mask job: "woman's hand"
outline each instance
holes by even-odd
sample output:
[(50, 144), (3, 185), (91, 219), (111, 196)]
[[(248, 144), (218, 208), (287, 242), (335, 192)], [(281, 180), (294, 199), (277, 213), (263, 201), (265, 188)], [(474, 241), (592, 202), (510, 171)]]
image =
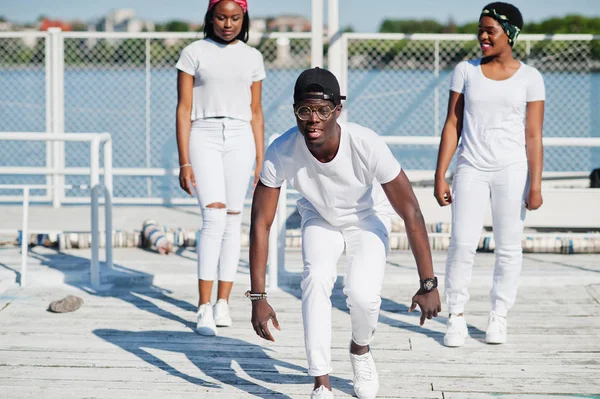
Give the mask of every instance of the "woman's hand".
[(444, 177), (440, 179), (436, 179), (434, 189), (434, 195), (439, 205), (443, 207), (448, 205), (452, 203), (451, 191), (449, 186)]
[(179, 179), (180, 187), (186, 192), (193, 197), (194, 194), (191, 187), (196, 187), (195, 181), (195, 177), (191, 165), (187, 164), (180, 168)]
[(256, 186), (258, 183), (260, 176), (260, 175), (262, 168), (262, 160), (257, 160), (256, 165), (254, 172), (254, 179), (253, 188), (256, 188)]
[(538, 188), (534, 189), (530, 188), (527, 195), (525, 205), (528, 210), (535, 210), (539, 208), (543, 204), (543, 200), (541, 190), (542, 189)]

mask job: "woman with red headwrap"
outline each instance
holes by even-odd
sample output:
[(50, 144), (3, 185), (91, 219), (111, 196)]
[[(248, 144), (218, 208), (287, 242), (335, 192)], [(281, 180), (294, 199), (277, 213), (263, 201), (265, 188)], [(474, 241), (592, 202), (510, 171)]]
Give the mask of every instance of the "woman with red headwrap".
[[(204, 39), (193, 42), (183, 49), (177, 64), (178, 76), (177, 135), (180, 169), (179, 179), (181, 188), (188, 193), (197, 196), (202, 213), (203, 223), (198, 242), (198, 280), (199, 298), (196, 331), (202, 335), (217, 335), (217, 326), (230, 326), (232, 322), (229, 313), (229, 299), (240, 256), (240, 236), (243, 205), (248, 187), (248, 178), (255, 163), (254, 180), (255, 185), (261, 169), (264, 150), (264, 124), (261, 103), (262, 81), (265, 77), (263, 58), (259, 51), (247, 45), (249, 22), (247, 0), (210, 0), (204, 23)], [(217, 303), (212, 308), (211, 297), (213, 282), (218, 277)]]

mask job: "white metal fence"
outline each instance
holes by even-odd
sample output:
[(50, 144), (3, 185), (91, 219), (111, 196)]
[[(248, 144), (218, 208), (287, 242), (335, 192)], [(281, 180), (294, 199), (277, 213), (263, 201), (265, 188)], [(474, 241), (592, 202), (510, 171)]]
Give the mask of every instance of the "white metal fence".
[[(130, 34), (49, 31), (0, 33), (0, 131), (81, 132), (110, 131), (114, 142), (114, 203), (192, 203), (177, 186), (178, 169), (175, 136), (176, 74), (174, 67), (182, 47), (202, 36), (198, 33), (152, 33)], [(350, 33), (341, 35), (335, 43), (338, 66), (332, 65), (348, 95), (346, 106), (348, 120), (369, 126), (383, 135), (404, 136), (439, 136), (445, 114), (449, 76), (454, 65), (461, 60), (478, 56), (478, 46), (473, 35), (391, 35)], [(541, 70), (547, 89), (545, 135), (549, 137), (600, 137), (600, 38), (587, 35), (536, 36), (522, 35), (516, 47), (517, 57)], [(278, 33), (265, 35), (252, 44), (262, 52), (267, 70), (263, 88), (263, 104), (267, 135), (283, 132), (295, 123), (291, 109), (293, 85), (299, 72), (310, 66), (314, 53), (310, 33)], [(56, 183), (78, 185), (83, 184), (89, 165), (85, 143), (33, 143), (26, 145), (8, 141), (0, 149), (0, 167), (32, 166), (66, 169), (66, 177)], [(591, 148), (557, 147), (546, 150), (546, 170), (587, 172), (600, 165), (600, 150)], [(413, 145), (393, 148), (407, 169), (434, 170), (436, 150), (434, 146)], [(52, 201), (56, 204), (89, 202), (89, 192), (57, 190), (55, 198), (42, 191), (33, 193), (32, 201)], [(26, 177), (0, 173), (0, 183), (50, 184), (50, 178), (43, 174)]]
[[(107, 270), (113, 267), (112, 246), (113, 225), (112, 220), (112, 190), (113, 186), (112, 159), (112, 141), (110, 133), (84, 133), (54, 134), (30, 132), (3, 132), (0, 136), (0, 142), (11, 141), (22, 142), (41, 142), (49, 145), (58, 143), (73, 142), (86, 142), (90, 144), (90, 150), (88, 156), (90, 168), (87, 172), (91, 199), (91, 248), (90, 281), (92, 287), (97, 289), (100, 285), (100, 263), (99, 259), (100, 237), (101, 228), (99, 218), (99, 212), (100, 198), (103, 198), (105, 221), (104, 225), (105, 241), (105, 263)], [(30, 200), (30, 192), (36, 189), (48, 190), (48, 188), (56, 189), (67, 173), (66, 169), (55, 166), (54, 168), (38, 167), (24, 167), (6, 170), (4, 166), (5, 173), (13, 173), (22, 177), (37, 173), (47, 176), (54, 186), (21, 184), (15, 185), (6, 185), (0, 184), (0, 190), (14, 190), (23, 192), (22, 200), (23, 204), (23, 220), (21, 234), (22, 259), (21, 266), (21, 285), (25, 285), (27, 259), (29, 239), (28, 230), (28, 207)], [(103, 149), (103, 186), (100, 185), (100, 150), (101, 144)], [(72, 186), (62, 184), (61, 190)], [(15, 197), (8, 197), (14, 201)]]

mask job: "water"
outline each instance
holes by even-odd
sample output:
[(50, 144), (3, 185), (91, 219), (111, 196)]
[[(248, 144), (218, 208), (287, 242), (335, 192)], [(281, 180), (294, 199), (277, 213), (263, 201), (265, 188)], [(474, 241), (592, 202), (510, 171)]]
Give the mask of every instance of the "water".
[[(143, 69), (66, 68), (65, 75), (65, 132), (109, 132), (113, 135), (114, 167), (169, 168), (178, 166), (175, 136), (176, 69), (153, 69), (147, 77)], [(439, 135), (445, 119), (448, 93), (449, 70), (436, 77), (432, 71), (374, 71), (350, 70), (348, 100), (345, 104), (349, 120), (370, 127), (382, 135)], [(547, 94), (544, 135), (550, 137), (600, 137), (600, 73), (544, 73)], [(45, 77), (43, 68), (0, 70), (0, 131), (46, 131), (45, 102)], [(263, 107), (265, 118), (265, 136), (284, 132), (295, 123), (292, 108), (293, 83), (301, 70), (268, 70), (263, 86)], [(175, 177), (115, 177), (115, 195), (121, 197), (142, 197), (153, 196), (167, 198), (182, 196)], [(545, 171), (589, 171), (600, 166), (600, 148), (547, 148), (545, 152)], [(0, 151), (0, 166), (45, 166), (45, 143), (3, 142)], [(424, 146), (393, 147), (394, 153), (406, 169), (434, 170), (437, 148)], [(89, 165), (89, 144), (66, 143), (66, 165), (70, 167)], [(26, 177), (0, 176), (0, 183), (18, 182), (43, 183), (44, 179), (38, 176)], [(73, 184), (87, 183), (88, 177), (68, 177), (67, 182)], [(83, 195), (76, 191), (67, 195)]]

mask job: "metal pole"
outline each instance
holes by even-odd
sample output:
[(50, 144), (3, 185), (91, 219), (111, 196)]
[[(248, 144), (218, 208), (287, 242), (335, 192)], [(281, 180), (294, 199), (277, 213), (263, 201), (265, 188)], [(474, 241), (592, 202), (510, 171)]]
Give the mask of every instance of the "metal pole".
[[(348, 59), (349, 55), (348, 46), (348, 39), (346, 34), (342, 34), (340, 40), (341, 53), (340, 60), (340, 72), (341, 70), (340, 84), (341, 94), (348, 96)], [(341, 121), (346, 122), (348, 118), (348, 108), (343, 106), (342, 111), (340, 118)]]
[(91, 234), (92, 238), (91, 247), (91, 282), (92, 288), (98, 288), (100, 284), (99, 251), (99, 178), (99, 139), (95, 139), (91, 142), (90, 151), (90, 166), (91, 170), (90, 177), (91, 199)]
[[(64, 132), (64, 86), (61, 87), (62, 83), (61, 75), (63, 74), (61, 60), (65, 57), (61, 52), (61, 28), (49, 28), (48, 31), (50, 43), (51, 65), (49, 69), (51, 73), (50, 77), (51, 95), (50, 109), (52, 114), (50, 118), (51, 121), (50, 132), (54, 134), (60, 134)], [(55, 140), (52, 144), (52, 168), (54, 169), (52, 183), (54, 188), (52, 196), (53, 207), (58, 209), (61, 205), (61, 194), (64, 192), (60, 188), (65, 179), (59, 175), (58, 171), (64, 167), (64, 156), (61, 163), (61, 149), (64, 149), (64, 143)]]
[(104, 205), (105, 219), (105, 243), (106, 265), (107, 269), (112, 269), (113, 265), (112, 240), (112, 233), (113, 229), (112, 224), (112, 204), (113, 186), (112, 163), (112, 140), (110, 139), (104, 143), (104, 195), (105, 201)]
[(337, 78), (339, 82), (342, 76), (341, 65), (341, 32), (339, 24), (339, 0), (328, 0), (328, 37), (329, 41), (328, 56), (328, 68)]
[(311, 67), (323, 67), (323, 16), (324, 6), (323, 0), (312, 0), (312, 27), (311, 50)]
[[(56, 50), (57, 62), (56, 79), (57, 77), (56, 94), (56, 102), (57, 106), (56, 113), (56, 129), (55, 133), (60, 134), (64, 134), (65, 130), (65, 116), (64, 101), (65, 97), (64, 84), (64, 38), (62, 35), (62, 31), (59, 31), (56, 36), (57, 44)], [(60, 207), (62, 199), (65, 197), (65, 175), (62, 173), (57, 176), (57, 185), (55, 188), (56, 197), (58, 202), (54, 207)], [(58, 166), (60, 170), (64, 170), (65, 166), (65, 141), (57, 141), (57, 146), (58, 156), (56, 160)]]
[[(53, 78), (52, 80), (53, 72), (53, 43), (52, 34), (49, 32), (45, 39), (45, 73), (46, 95), (45, 114), (46, 112), (46, 133), (53, 133)], [(46, 141), (46, 168), (54, 168), (53, 153), (53, 143), (50, 141)], [(54, 178), (52, 174), (46, 174), (46, 186), (50, 186), (54, 185)], [(50, 191), (46, 190), (46, 196), (53, 199), (55, 198), (50, 195)]]
[[(146, 90), (146, 105), (145, 109), (146, 129), (145, 133), (146, 155), (146, 169), (151, 167), (151, 126), (151, 50), (151, 44), (150, 39), (145, 39), (145, 70), (146, 80), (145, 84)], [(152, 196), (151, 183), (152, 182), (151, 177), (147, 177), (146, 182), (147, 188), (146, 190), (148, 198)]]
[[(439, 86), (440, 85), (436, 84), (434, 94), (434, 136), (438, 136), (441, 135), (440, 129), (440, 125), (439, 116), (440, 118), (439, 109), (439, 97), (440, 95), (439, 90)], [(436, 40), (434, 46), (434, 71), (435, 81), (439, 77), (440, 67), (440, 51), (439, 40)]]
[(27, 266), (28, 246), (29, 242), (28, 231), (28, 218), (29, 196), (29, 188), (24, 186), (23, 191), (23, 221), (21, 239), (21, 267), (20, 286), (25, 286), (26, 282), (26, 273)]

